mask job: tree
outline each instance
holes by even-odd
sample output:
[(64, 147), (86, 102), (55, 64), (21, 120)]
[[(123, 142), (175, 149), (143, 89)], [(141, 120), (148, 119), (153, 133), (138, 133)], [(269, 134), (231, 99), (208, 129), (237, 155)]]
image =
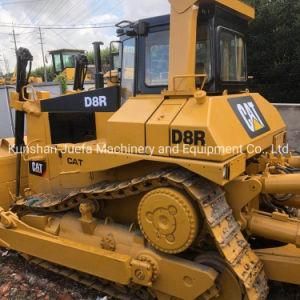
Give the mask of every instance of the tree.
[[(101, 59), (104, 73), (110, 69), (110, 63), (111, 65), (110, 58), (110, 47), (106, 47), (106, 48), (101, 49)], [(95, 52), (91, 51), (87, 53), (87, 56), (89, 64), (94, 64), (94, 53)], [(113, 47), (112, 49), (112, 53), (118, 52), (118, 50), (117, 49)]]
[(300, 0), (248, 0), (247, 2), (256, 7), (256, 20), (250, 24), (248, 39), (248, 56), (249, 74), (254, 76), (254, 88), (263, 94), (269, 100), (273, 102), (300, 102), (300, 91), (299, 87), (300, 77)]
[[(31, 72), (31, 75), (37, 77), (42, 77), (43, 79), (43, 81), (45, 81), (44, 74), (44, 69), (43, 67), (39, 67), (37, 68)], [(48, 81), (53, 81), (55, 77), (55, 74), (52, 67), (48, 66), (46, 67), (47, 77)]]

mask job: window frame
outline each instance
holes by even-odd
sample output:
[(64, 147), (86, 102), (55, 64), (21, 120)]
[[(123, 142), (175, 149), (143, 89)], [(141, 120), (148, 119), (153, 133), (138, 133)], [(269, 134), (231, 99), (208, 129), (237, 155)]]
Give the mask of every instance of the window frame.
[[(138, 67), (136, 89), (137, 94), (160, 94), (162, 90), (168, 88), (168, 85), (154, 86), (149, 86), (145, 84), (146, 78), (146, 63), (145, 59), (146, 51), (146, 40), (147, 36), (139, 36), (138, 39), (137, 55)], [(211, 76), (206, 83), (205, 87), (209, 89), (215, 79), (215, 74), (216, 62), (214, 58), (215, 49), (214, 45), (215, 37), (213, 19), (208, 19), (206, 20), (201, 20), (200, 23), (202, 26), (205, 25), (208, 27), (208, 33), (210, 36), (210, 41), (209, 45), (211, 48), (210, 55), (212, 72)], [(170, 27), (169, 18), (165, 20), (165, 15), (162, 22), (158, 24), (152, 24), (149, 26), (149, 30), (148, 34), (162, 31), (166, 31), (170, 32)]]
[[(52, 54), (52, 58), (54, 69), (54, 70), (56, 74), (62, 72), (64, 70), (63, 66), (62, 57), (60, 53), (54, 53)], [(60, 66), (60, 69), (57, 69), (57, 58), (56, 60), (57, 56), (59, 58), (59, 62), (58, 62)]]
[[(125, 39), (120, 41), (121, 45), (122, 45), (121, 54), (121, 62), (120, 60), (121, 66), (121, 70), (120, 83), (121, 87), (122, 85), (124, 70), (123, 66), (124, 60), (124, 45), (127, 41), (132, 40), (134, 40), (135, 45), (134, 46), (135, 51), (134, 56), (134, 66), (133, 77), (134, 75), (133, 81), (133, 85), (132, 96), (129, 97), (136, 96), (136, 77), (138, 65), (136, 57), (137, 57), (138, 53), (138, 42), (136, 37), (129, 37)], [(122, 93), (121, 91), (121, 100), (122, 98)], [(128, 99), (124, 100), (127, 101)]]
[(214, 51), (215, 53), (214, 46), (214, 41), (215, 37), (214, 32), (214, 27), (210, 19), (204, 20), (200, 20), (202, 19), (198, 20), (197, 25), (199, 27), (206, 26), (207, 28), (207, 32), (209, 36), (209, 42), (208, 44), (210, 48), (210, 54), (211, 74), (206, 74), (209, 75), (206, 79), (205, 87), (209, 86), (214, 80), (215, 78), (215, 64)]
[[(64, 69), (69, 68), (75, 68), (75, 54), (69, 53), (64, 53), (60, 54), (62, 55), (62, 62)], [(69, 62), (65, 61), (65, 58), (71, 59), (71, 66), (68, 66), (67, 63)]]
[[(137, 93), (148, 94), (157, 94), (162, 93), (160, 92), (168, 86), (169, 85), (152, 86), (148, 86), (145, 81), (146, 81), (146, 40), (147, 36), (139, 36), (138, 39), (139, 46), (137, 50), (138, 69), (137, 78)], [(165, 20), (162, 24), (149, 26), (149, 30), (148, 34), (164, 31), (169, 31), (170, 26), (169, 25), (169, 21), (168, 19), (166, 23)]]
[[(151, 85), (147, 84), (146, 79), (146, 69), (147, 71), (146, 64), (146, 38), (148, 38), (150, 34), (152, 34), (162, 32), (168, 32), (168, 40), (169, 38), (169, 30), (158, 30), (156, 31), (150, 31), (144, 41), (144, 52), (145, 54), (143, 63), (144, 67), (144, 72), (143, 70), (144, 78), (144, 85), (148, 88), (152, 88), (150, 89), (157, 88), (166, 88), (168, 85), (168, 83), (167, 84), (157, 85)], [(167, 62), (168, 66), (168, 75), (169, 73), (169, 58), (168, 60)], [(169, 44), (168, 46), (170, 46)], [(169, 57), (169, 53), (168, 56)], [(168, 79), (166, 80), (168, 81)]]
[[(217, 26), (217, 44), (216, 42), (217, 50), (217, 72), (219, 79), (220, 83), (231, 84), (236, 84), (240, 83), (243, 84), (247, 83), (248, 79), (248, 74), (247, 53), (247, 46), (246, 42), (245, 35), (240, 32), (237, 31), (224, 26)], [(244, 45), (244, 53), (245, 73), (245, 80), (222, 80), (221, 75), (221, 45), (220, 47), (221, 35), (222, 31), (233, 33), (242, 38)]]

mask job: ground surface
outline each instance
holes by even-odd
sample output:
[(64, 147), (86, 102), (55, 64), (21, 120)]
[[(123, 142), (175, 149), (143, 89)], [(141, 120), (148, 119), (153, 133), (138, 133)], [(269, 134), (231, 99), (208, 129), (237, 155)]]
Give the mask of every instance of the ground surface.
[(25, 259), (13, 252), (0, 251), (0, 300), (34, 300), (38, 299), (45, 300), (76, 300), (80, 299), (93, 300), (97, 300), (104, 299), (97, 292), (89, 289), (73, 281), (52, 273), (40, 267), (27, 263)]
[[(27, 263), (25, 259), (24, 259), (14, 252), (8, 252), (4, 250), (0, 251), (0, 300), (35, 300), (39, 299), (44, 300), (77, 300), (81, 299), (88, 300), (101, 300), (107, 299), (100, 295), (95, 291), (89, 289), (73, 281), (52, 273), (40, 267)], [(300, 300), (300, 287), (292, 286), (283, 286), (279, 284), (273, 283), (271, 289), (270, 295), (268, 300)]]

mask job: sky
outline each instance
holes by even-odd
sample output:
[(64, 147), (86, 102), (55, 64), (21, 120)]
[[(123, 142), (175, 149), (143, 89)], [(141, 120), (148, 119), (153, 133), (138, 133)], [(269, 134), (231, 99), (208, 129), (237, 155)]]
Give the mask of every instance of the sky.
[[(113, 25), (122, 20), (129, 20), (134, 21), (143, 18), (161, 15), (169, 13), (170, 6), (167, 0), (61, 0), (0, 0), (0, 72), (5, 72), (6, 67), (4, 62), (5, 58), (8, 62), (10, 71), (14, 70), (16, 59), (15, 61), (14, 47), (12, 33), (12, 27), (15, 23), (15, 28), (17, 47), (23, 47), (28, 48), (34, 57), (33, 64), (33, 69), (42, 65), (42, 58), (40, 40), (38, 29), (32, 28), (17, 28), (19, 24), (39, 26), (58, 25), (77, 25), (98, 24)], [(42, 36), (44, 43), (45, 54), (48, 65), (52, 63), (48, 51), (61, 48), (71, 48), (92, 51), (92, 42), (102, 40), (107, 46), (111, 40), (116, 40), (115, 32), (115, 28), (109, 27), (110, 28), (78, 29), (74, 30), (48, 29), (42, 29)]]

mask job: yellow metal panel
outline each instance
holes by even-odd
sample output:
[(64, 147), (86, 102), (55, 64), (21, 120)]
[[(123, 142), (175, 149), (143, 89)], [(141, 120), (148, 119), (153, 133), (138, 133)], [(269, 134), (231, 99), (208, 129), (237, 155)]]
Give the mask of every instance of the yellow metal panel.
[(187, 10), (181, 13), (176, 10), (176, 6), (179, 1), (173, 1), (171, 8), (170, 27), (170, 36), (169, 59), (169, 76), (168, 91), (182, 91), (195, 92), (195, 79), (192, 77), (186, 78), (182, 78), (176, 82), (176, 88), (174, 85), (174, 76), (194, 74), (195, 70), (196, 52), (196, 34), (198, 10), (197, 7), (189, 6), (194, 2), (185, 0), (183, 4), (178, 6), (183, 8), (185, 3), (187, 7)]
[(127, 100), (125, 104), (108, 120), (108, 124), (107, 129), (108, 134), (107, 139), (108, 145), (115, 146), (123, 145), (126, 146), (145, 146), (145, 125), (148, 120), (162, 102), (163, 100), (162, 96), (158, 95), (152, 95), (152, 97), (143, 96), (132, 99)]
[(200, 3), (198, 4), (200, 5), (203, 3), (211, 3), (215, 2), (220, 4), (235, 11), (237, 13), (238, 13), (247, 19), (251, 19), (250, 20), (255, 18), (255, 9), (243, 2), (238, 0), (197, 0), (169, 0), (170, 3), (175, 10), (180, 13), (184, 12), (186, 10), (194, 4)]
[(110, 112), (97, 112), (99, 113), (95, 113), (96, 130), (97, 136), (97, 140), (106, 140), (107, 136), (107, 122), (109, 118), (114, 114)]
[(153, 148), (154, 152), (153, 154), (158, 155), (169, 156), (169, 151), (166, 151), (170, 144), (169, 137), (169, 133), (170, 125), (183, 106), (187, 101), (184, 99), (177, 100), (165, 100), (163, 103), (153, 115), (147, 123), (146, 130), (146, 144), (152, 148)]
[[(66, 239), (56, 237), (28, 226), (19, 221), (16, 217), (12, 217), (18, 224), (17, 228), (9, 230), (0, 225), (0, 235), (1, 237), (0, 244), (9, 245), (10, 248), (26, 254), (44, 259), (51, 262), (55, 263), (106, 279), (118, 282), (122, 284), (128, 284), (131, 278), (130, 265), (131, 257), (127, 255), (124, 255), (105, 250), (98, 247), (87, 246), (84, 244), (73, 242)], [(56, 255), (59, 253), (63, 255)]]
[(282, 247), (266, 249), (256, 250), (256, 254), (257, 254), (264, 264), (264, 268), (267, 276), (270, 280), (285, 282), (300, 285), (300, 249), (293, 245), (289, 244)]
[(218, 3), (233, 10), (237, 13), (238, 13), (244, 17), (249, 20), (253, 20), (255, 17), (255, 9), (241, 1), (237, 0), (214, 0)]
[(75, 74), (75, 68), (65, 68), (63, 72), (62, 72), (65, 76), (67, 80), (68, 81), (70, 81), (74, 80)]
[[(171, 125), (171, 130), (170, 134), (172, 135), (172, 130), (177, 130), (183, 133), (189, 131), (193, 132), (196, 130), (205, 132), (205, 136), (206, 144), (212, 146), (216, 146), (214, 139), (209, 130), (210, 126), (211, 101), (207, 101), (203, 104), (199, 105), (195, 99), (191, 98), (188, 101)], [(172, 141), (170, 138), (171, 146), (175, 148), (170, 156), (179, 157), (185, 157), (193, 159), (203, 159), (214, 160), (217, 158), (213, 154), (208, 157), (205, 153), (201, 155), (202, 150), (198, 146), (202, 145), (186, 145), (182, 142), (179, 144), (172, 143)], [(199, 152), (199, 154), (196, 153)]]
[(171, 5), (176, 11), (176, 12), (181, 13), (183, 12), (199, 1), (197, 0), (169, 0), (169, 2)]
[[(245, 94), (210, 97), (204, 104), (198, 104), (195, 99), (190, 99), (172, 123), (171, 130), (190, 131), (199, 130), (205, 133), (206, 148), (195, 149), (194, 145), (184, 145), (180, 142), (180, 150), (178, 154), (173, 155), (177, 157), (186, 157), (194, 159), (200, 159), (222, 161), (242, 152), (247, 153), (247, 157), (249, 158), (271, 147), (274, 142), (274, 136), (286, 131), (286, 127), (279, 113), (274, 106), (258, 94)], [(270, 129), (264, 133), (252, 138), (248, 134), (242, 122), (232, 108), (228, 99), (235, 101), (235, 99), (244, 97), (252, 97), (251, 101), (255, 103), (264, 117)], [(193, 150), (197, 150), (196, 156)]]
[[(246, 156), (243, 154), (233, 157), (233, 158), (223, 162), (212, 162), (201, 160), (183, 159), (168, 157), (121, 153), (104, 151), (100, 154), (96, 145), (92, 152), (80, 154), (66, 154), (62, 155), (62, 175), (67, 173), (72, 174), (76, 173), (81, 174), (85, 172), (102, 171), (131, 164), (140, 161), (147, 161), (158, 162), (168, 164), (178, 165), (190, 170), (201, 176), (202, 176), (220, 185), (225, 185), (229, 181), (224, 172), (224, 168), (228, 169), (230, 176), (230, 180), (242, 174), (245, 170), (246, 162)], [(75, 161), (82, 160), (81, 166), (72, 164), (68, 164), (68, 160), (73, 160)]]
[[(10, 193), (15, 193), (15, 189), (16, 183), (15, 184), (16, 172), (16, 156), (9, 151), (9, 147), (12, 147), (14, 143), (13, 139), (4, 139), (0, 141), (0, 206), (5, 209), (9, 209), (10, 205), (12, 201)], [(22, 161), (21, 170), (21, 190), (22, 192), (27, 185), (27, 171), (28, 167), (26, 162)]]

